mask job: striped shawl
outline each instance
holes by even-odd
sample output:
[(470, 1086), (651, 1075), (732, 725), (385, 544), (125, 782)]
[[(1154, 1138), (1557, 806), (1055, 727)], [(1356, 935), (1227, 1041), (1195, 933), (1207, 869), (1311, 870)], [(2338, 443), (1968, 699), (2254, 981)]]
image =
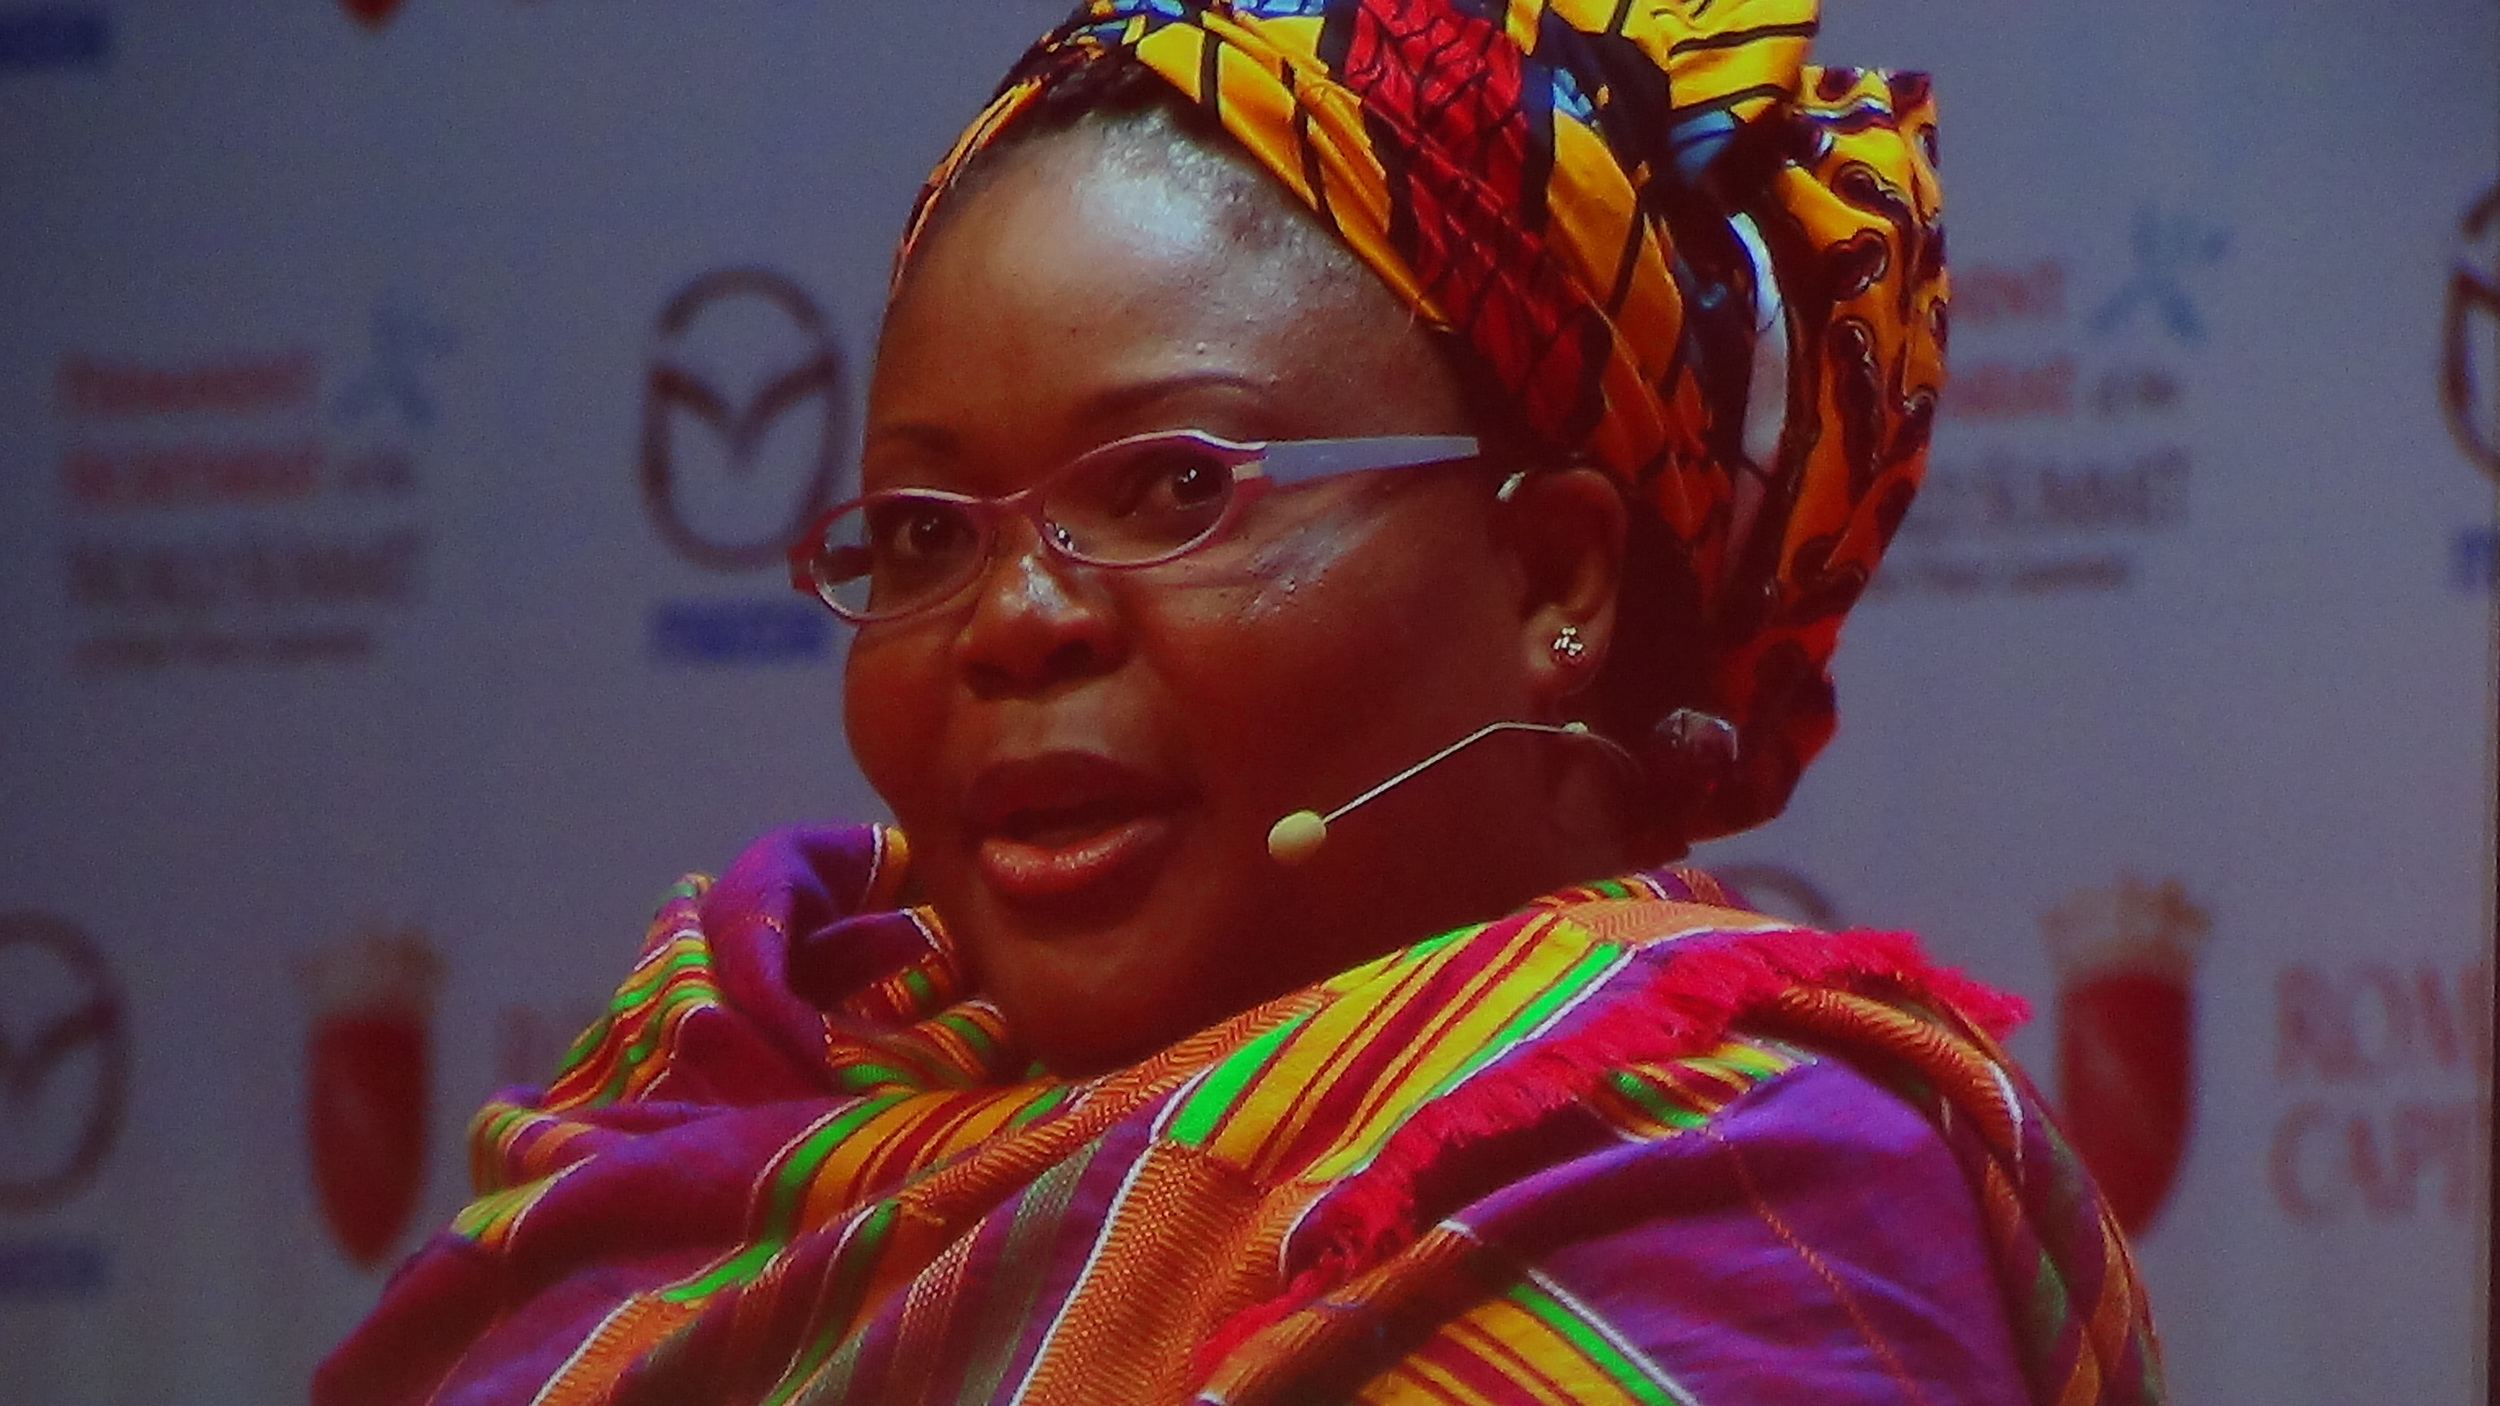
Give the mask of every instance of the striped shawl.
[(894, 907), (905, 860), (898, 833), (864, 828), (788, 831), (759, 842), (717, 883), (688, 879), (661, 910), (631, 978), (546, 1091), (510, 1091), (472, 1125), (476, 1201), (400, 1271), (377, 1310), (316, 1377), (316, 1406), (410, 1403), (1369, 1403), (2150, 1402), (2160, 1399), (2157, 1354), (2125, 1244), (2036, 1098), (1991, 1041), (2020, 1006), (1928, 963), (1898, 934), (1818, 934), (1735, 909), (1698, 873), (1655, 873), (1550, 896), (1507, 918), (1417, 944), (1246, 1012), (1131, 1068), (1073, 1083), (1032, 1069), (993, 1008), (961, 987), (932, 916)]

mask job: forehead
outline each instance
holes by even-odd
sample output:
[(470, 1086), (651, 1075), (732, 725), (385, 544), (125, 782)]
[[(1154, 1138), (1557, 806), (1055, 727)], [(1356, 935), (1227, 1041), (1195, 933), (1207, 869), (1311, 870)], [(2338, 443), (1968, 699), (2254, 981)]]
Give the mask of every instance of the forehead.
[(1002, 492), (1095, 444), (1146, 430), (1191, 426), (1245, 439), (1460, 429), (1454, 381), (1405, 307), (1260, 173), (1206, 152), (1179, 154), (1082, 127), (1003, 152), (919, 243), (888, 312), (871, 389), (865, 471), (872, 489), (911, 477)]

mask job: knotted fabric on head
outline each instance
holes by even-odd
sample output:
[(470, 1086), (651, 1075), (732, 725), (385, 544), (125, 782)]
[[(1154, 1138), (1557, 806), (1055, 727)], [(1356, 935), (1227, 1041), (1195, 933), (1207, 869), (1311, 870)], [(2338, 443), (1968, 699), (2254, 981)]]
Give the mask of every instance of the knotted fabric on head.
[(1816, 0), (1093, 0), (1029, 52), (931, 179), (904, 240), (904, 257), (953, 177), (1052, 85), (1112, 54), (1129, 54), (1210, 114), (1425, 320), (1446, 332), (1544, 449), (1605, 468), (1675, 544), (1670, 584), (1701, 608), (1705, 697), (1675, 701), (1722, 716), (1738, 730), (1737, 760), (1683, 816), (1687, 840), (1741, 829), (1775, 815), (1836, 722), (1827, 667), (1842, 616), (1862, 592), (1919, 481), (1942, 372), (1946, 293), (1928, 84), (1922, 76), (1805, 66)]

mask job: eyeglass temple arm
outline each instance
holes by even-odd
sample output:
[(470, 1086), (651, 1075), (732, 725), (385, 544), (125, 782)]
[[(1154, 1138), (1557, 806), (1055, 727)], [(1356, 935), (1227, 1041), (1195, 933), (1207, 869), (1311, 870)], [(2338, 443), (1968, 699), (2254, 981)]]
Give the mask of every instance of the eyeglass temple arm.
[(1376, 436), (1353, 438), (1281, 441), (1268, 444), (1262, 454), (1259, 473), (1282, 487), (1326, 476), (1376, 469), (1419, 466), (1478, 457), (1481, 448), (1477, 440), (1469, 436)]

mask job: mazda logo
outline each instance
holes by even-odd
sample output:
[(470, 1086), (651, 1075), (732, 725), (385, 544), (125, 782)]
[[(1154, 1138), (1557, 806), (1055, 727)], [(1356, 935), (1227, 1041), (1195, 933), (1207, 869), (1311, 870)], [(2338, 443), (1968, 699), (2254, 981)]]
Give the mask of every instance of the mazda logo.
[(640, 474), (643, 499), (657, 533), (682, 558), (709, 570), (741, 571), (777, 565), (788, 541), (831, 501), (847, 410), (842, 358), (824, 315), (798, 285), (768, 269), (740, 268), (705, 274), (675, 295), (659, 315), (643, 410)]
[(0, 968), (10, 975), (0, 987), (0, 1213), (33, 1211), (62, 1203), (84, 1188), (108, 1158), (123, 1126), (130, 1059), (125, 1009), (119, 982), (94, 941), (66, 920), (39, 912), (0, 913)]
[(2450, 429), (2463, 453), (2486, 472), (2500, 479), (2500, 185), (2493, 186), (2467, 212), (2460, 224), (2461, 247), (2450, 280), (2443, 322), (2440, 398)]

